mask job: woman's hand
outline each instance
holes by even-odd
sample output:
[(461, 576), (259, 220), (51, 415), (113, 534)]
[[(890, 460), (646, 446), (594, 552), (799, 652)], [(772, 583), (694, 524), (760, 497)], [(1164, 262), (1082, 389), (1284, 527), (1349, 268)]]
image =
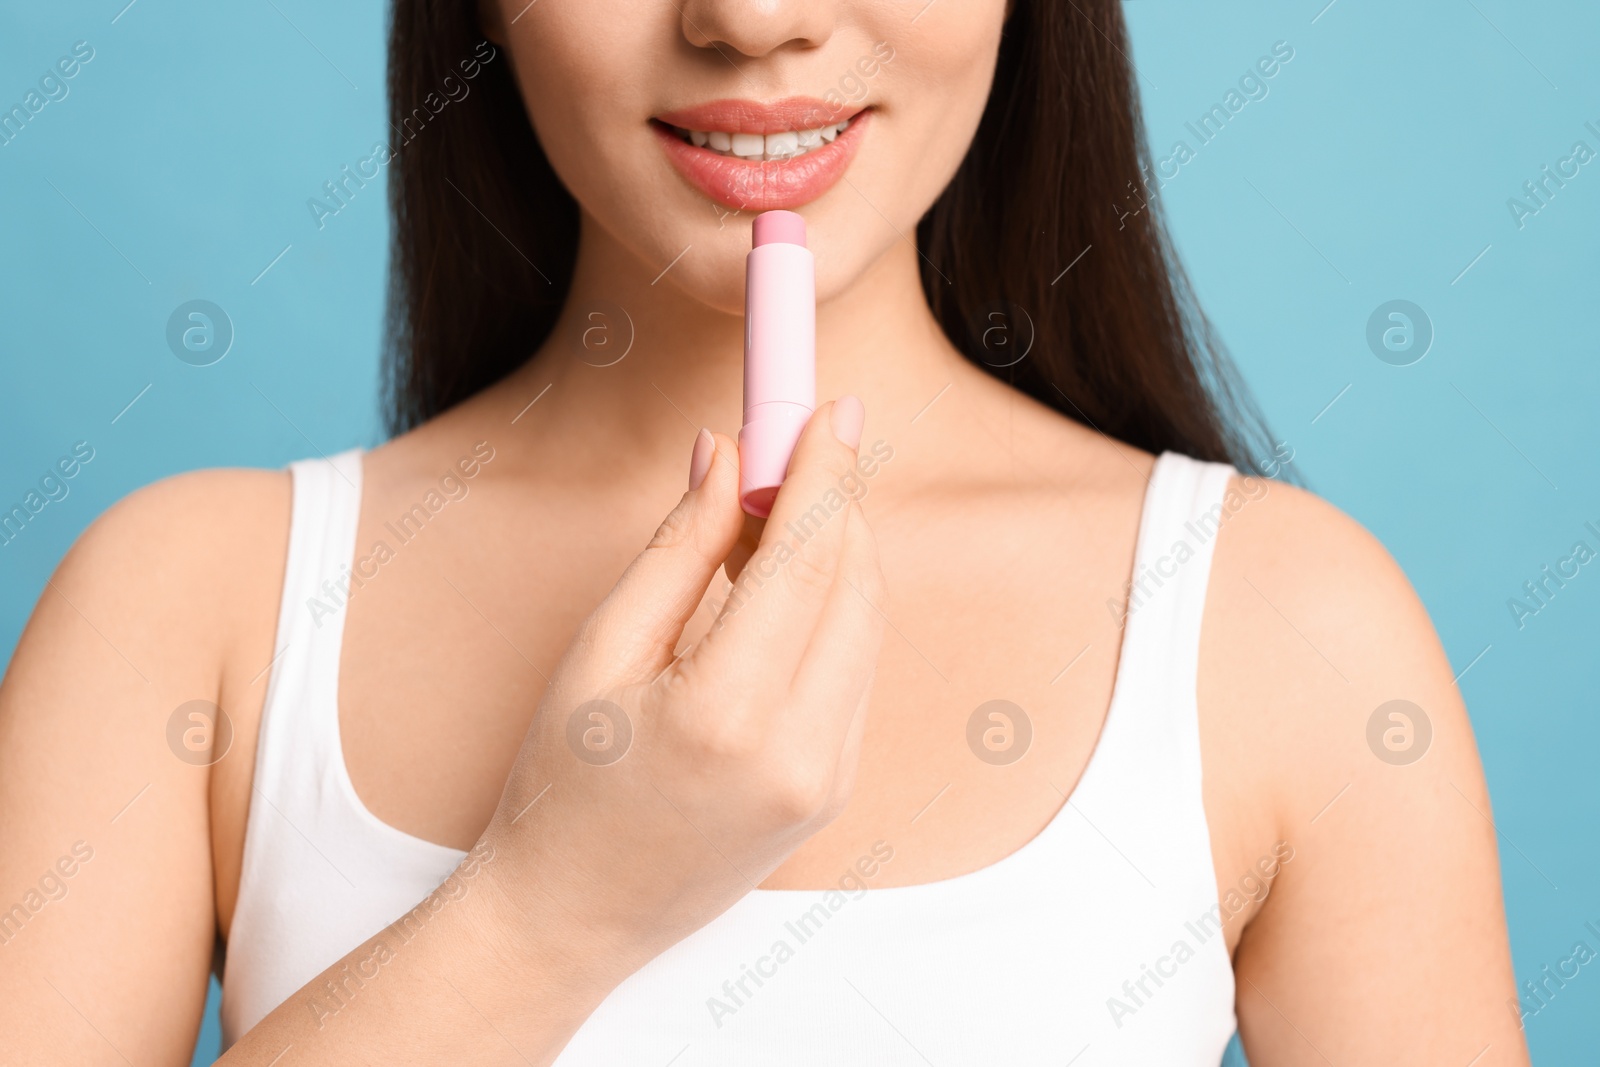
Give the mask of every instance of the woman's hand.
[[(711, 580), (746, 528), (739, 506), (737, 448), (729, 438), (703, 433), (696, 443), (690, 490), (575, 636), (542, 699), (490, 825), (455, 879), (471, 892), (450, 892), (450, 881), (418, 907), (404, 937), (387, 927), (337, 961), (253, 1028), (221, 1061), (230, 1065), (275, 1065), (292, 1046), (296, 1062), (549, 1064), (614, 987), (667, 947), (710, 921), (752, 889), (842, 808), (851, 788), (884, 618), (883, 583), (872, 536), (850, 492), (862, 486), (854, 467), (864, 414), (859, 401), (848, 397), (818, 410), (802, 436), (770, 520), (710, 632), (679, 658), (673, 653)], [(383, 965), (331, 1020), (317, 997), (375, 959)]]
[(702, 430), (691, 467), (691, 488), (595, 612), (583, 623), (552, 678), (483, 841), (494, 847), (495, 889), (506, 937), (548, 950), (551, 929), (570, 930), (615, 961), (617, 980), (730, 907), (840, 811), (851, 790), (884, 617), (884, 587), (873, 537), (858, 504), (849, 498), (863, 418), (860, 401), (849, 396), (819, 409), (805, 430), (760, 541), (708, 635), (674, 659), (684, 627), (741, 534), (736, 444)]

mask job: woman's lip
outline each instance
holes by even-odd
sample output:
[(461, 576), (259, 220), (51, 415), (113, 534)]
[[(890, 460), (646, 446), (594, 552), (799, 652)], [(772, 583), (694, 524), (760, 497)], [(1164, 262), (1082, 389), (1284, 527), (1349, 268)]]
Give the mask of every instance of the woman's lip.
[(865, 109), (860, 105), (835, 105), (818, 98), (797, 96), (765, 103), (744, 99), (723, 99), (656, 115), (657, 121), (688, 130), (760, 134), (816, 129), (850, 119)]
[[(708, 198), (734, 209), (756, 211), (796, 208), (819, 198), (837, 183), (853, 159), (870, 122), (870, 109), (857, 112), (846, 129), (830, 143), (789, 160), (753, 161), (726, 156), (685, 141), (660, 121), (649, 123), (668, 158), (683, 177)], [(757, 132), (749, 129), (729, 132)], [(714, 124), (711, 129), (725, 129)]]

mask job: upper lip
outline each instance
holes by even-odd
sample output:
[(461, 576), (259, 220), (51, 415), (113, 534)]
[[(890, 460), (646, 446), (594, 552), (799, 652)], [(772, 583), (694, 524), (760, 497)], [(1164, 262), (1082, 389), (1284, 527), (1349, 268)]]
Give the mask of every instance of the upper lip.
[(657, 114), (658, 121), (684, 129), (707, 132), (720, 131), (731, 133), (765, 134), (814, 129), (842, 122), (865, 110), (865, 105), (851, 104), (836, 106), (818, 98), (795, 96), (765, 103), (746, 99), (723, 99)]

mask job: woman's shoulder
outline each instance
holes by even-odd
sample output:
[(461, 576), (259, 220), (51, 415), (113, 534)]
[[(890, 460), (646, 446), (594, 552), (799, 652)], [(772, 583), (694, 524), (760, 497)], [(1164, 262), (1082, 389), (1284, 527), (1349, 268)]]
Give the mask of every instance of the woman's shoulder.
[(1260, 615), (1276, 619), (1280, 641), (1297, 641), (1304, 654), (1322, 661), (1333, 678), (1347, 679), (1337, 660), (1343, 655), (1354, 669), (1375, 667), (1372, 660), (1418, 653), (1417, 639), (1434, 640), (1430, 621), (1400, 566), (1377, 537), (1341, 509), (1312, 492), (1277, 479), (1234, 472), (1229, 487), (1235, 506), (1225, 509), (1224, 532), (1219, 535), (1207, 608), (1209, 621), (1219, 615)]
[(291, 479), (286, 469), (211, 468), (170, 475), (131, 492), (101, 514), (78, 539), (62, 562), (62, 571), (86, 579), (113, 574), (139, 579), (184, 583), (186, 578), (213, 580), (250, 567), (243, 564), (260, 559), (260, 551), (284, 540), (290, 511)]
[[(1201, 643), (1199, 694), (1208, 779), (1214, 773), (1254, 799), (1271, 798), (1259, 814), (1238, 813), (1244, 819), (1261, 818), (1270, 809), (1276, 835), (1311, 832), (1311, 822), (1337, 801), (1343, 828), (1377, 832), (1387, 812), (1415, 803), (1408, 793), (1442, 770), (1470, 793), (1481, 778), (1470, 726), (1450, 665), (1423, 604), (1397, 562), (1374, 535), (1343, 511), (1313, 493), (1273, 479), (1236, 475), (1233, 485), (1245, 503), (1231, 512), (1218, 536), (1208, 587)], [(1432, 770), (1422, 776), (1391, 773), (1426, 757)]]
[(1356, 715), (1371, 696), (1427, 688), (1452, 681), (1429, 617), (1399, 564), (1373, 534), (1335, 505), (1309, 491), (1275, 479), (1235, 473), (1230, 486), (1240, 504), (1228, 512), (1216, 545), (1206, 603), (1206, 641), (1211, 660), (1238, 690), (1277, 696), (1298, 692), (1307, 701), (1339, 706)]
[(291, 496), (290, 474), (285, 470), (228, 468), (198, 470), (165, 477), (130, 493), (100, 515), (76, 540), (50, 581), (36, 616), (50, 617), (44, 609), (53, 588), (85, 617), (123, 637), (156, 671), (191, 678), (191, 685), (226, 676), (230, 655), (270, 645), (287, 546)]

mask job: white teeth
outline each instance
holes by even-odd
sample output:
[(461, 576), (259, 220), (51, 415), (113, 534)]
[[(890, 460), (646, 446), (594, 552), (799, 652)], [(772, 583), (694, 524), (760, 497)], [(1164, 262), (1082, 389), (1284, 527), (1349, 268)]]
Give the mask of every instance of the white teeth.
[(765, 155), (769, 158), (791, 158), (799, 153), (798, 132), (782, 132), (765, 135), (764, 140)]
[(850, 119), (819, 128), (773, 133), (764, 135), (718, 131), (703, 131), (674, 128), (679, 137), (698, 147), (704, 147), (721, 154), (752, 161), (792, 159), (829, 144), (849, 126)]

